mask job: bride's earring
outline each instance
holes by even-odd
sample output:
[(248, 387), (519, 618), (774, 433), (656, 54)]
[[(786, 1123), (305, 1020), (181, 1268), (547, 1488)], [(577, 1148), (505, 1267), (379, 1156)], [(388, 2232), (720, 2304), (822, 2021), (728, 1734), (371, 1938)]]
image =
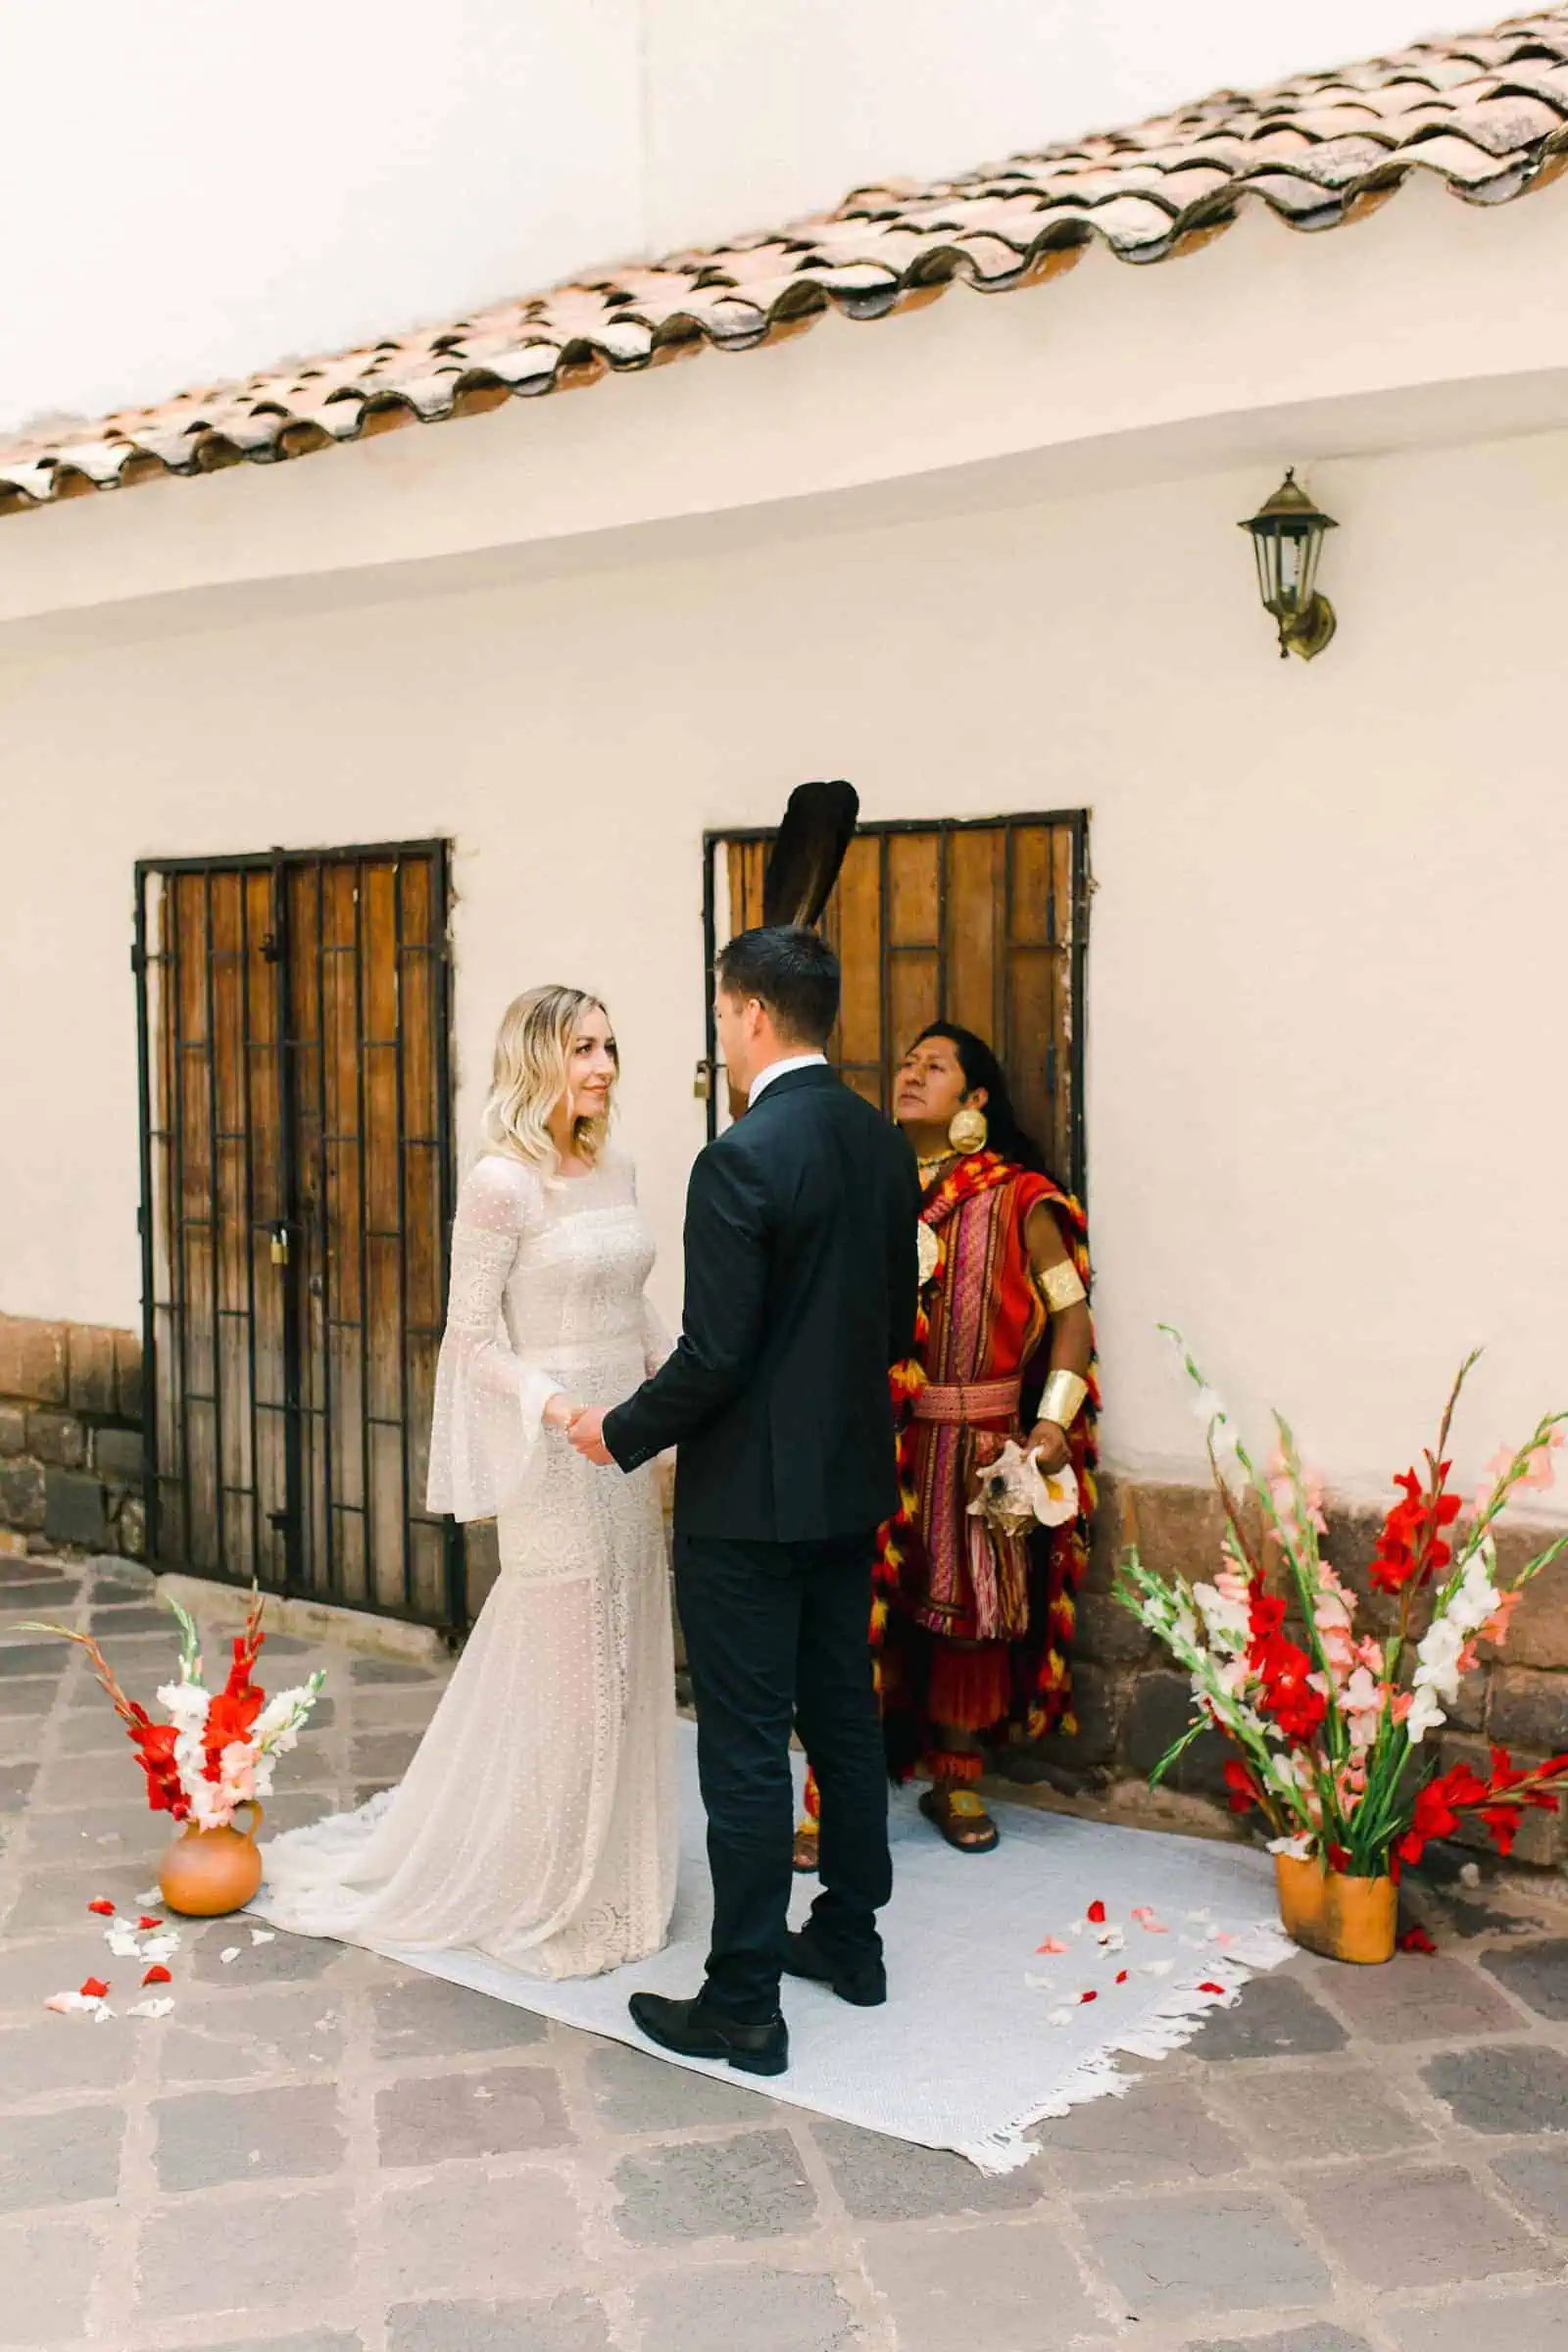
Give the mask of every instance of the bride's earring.
[(966, 1154), (980, 1152), (985, 1148), (989, 1133), (988, 1122), (979, 1106), (966, 1105), (960, 1107), (952, 1120), (948, 1132), (949, 1141), (956, 1152)]

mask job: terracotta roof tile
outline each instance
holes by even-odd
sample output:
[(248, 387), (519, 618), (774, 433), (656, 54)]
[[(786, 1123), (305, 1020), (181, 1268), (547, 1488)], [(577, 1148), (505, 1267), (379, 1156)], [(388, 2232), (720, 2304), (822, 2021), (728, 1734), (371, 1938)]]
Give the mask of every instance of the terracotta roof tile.
[(59, 499), (244, 462), (270, 463), (402, 424), (474, 414), (514, 397), (551, 393), (712, 347), (737, 352), (801, 330), (830, 307), (866, 319), (931, 300), (956, 280), (993, 292), (1033, 283), (1070, 265), (1095, 236), (1124, 262), (1155, 264), (1221, 231), (1250, 197), (1298, 229), (1318, 230), (1353, 221), (1417, 170), (1432, 172), (1465, 202), (1498, 204), (1544, 183), (1568, 166), (1568, 4), (1474, 35), (1435, 41), (1248, 95), (1227, 91), (1137, 125), (1010, 157), (945, 181), (877, 181), (853, 190), (833, 212), (654, 262), (638, 261), (436, 325), (178, 396), (157, 406), (0, 442), (0, 514)]

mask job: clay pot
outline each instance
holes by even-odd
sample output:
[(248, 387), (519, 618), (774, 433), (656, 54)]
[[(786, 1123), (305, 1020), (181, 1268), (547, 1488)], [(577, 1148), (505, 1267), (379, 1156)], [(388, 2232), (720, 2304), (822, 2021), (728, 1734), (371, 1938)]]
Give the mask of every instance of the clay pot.
[(255, 1896), (263, 1878), (263, 1863), (254, 1839), (264, 1815), (260, 1804), (247, 1799), (254, 1818), (245, 1832), (232, 1827), (203, 1830), (191, 1824), (166, 1851), (160, 1868), (159, 1886), (168, 1909), (191, 1917), (218, 1917), (243, 1908)]
[(1274, 1856), (1281, 1922), (1292, 1940), (1317, 1955), (1365, 1966), (1391, 1961), (1396, 1943), (1397, 1897), (1394, 1881), (1388, 1877), (1353, 1877), (1330, 1872), (1321, 1859), (1302, 1859), (1282, 1854)]

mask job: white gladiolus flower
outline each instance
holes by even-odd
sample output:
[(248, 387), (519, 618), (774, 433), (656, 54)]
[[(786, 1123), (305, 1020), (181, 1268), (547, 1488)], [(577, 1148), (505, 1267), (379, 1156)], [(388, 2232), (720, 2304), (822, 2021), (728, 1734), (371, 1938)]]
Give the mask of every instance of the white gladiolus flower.
[(1430, 1685), (1415, 1690), (1411, 1706), (1405, 1718), (1404, 1728), (1411, 1746), (1419, 1746), (1429, 1732), (1442, 1728), (1446, 1718), (1443, 1708)]
[(1250, 1638), (1250, 1612), (1246, 1603), (1226, 1596), (1213, 1584), (1201, 1583), (1192, 1587), (1193, 1597), (1203, 1619), (1211, 1642), (1234, 1650), (1247, 1648)]
[(1458, 1662), (1465, 1636), (1450, 1614), (1434, 1622), (1418, 1647), (1416, 1668), (1412, 1680), (1417, 1693), (1427, 1688), (1450, 1705), (1457, 1697), (1460, 1675)]
[(319, 1695), (322, 1678), (318, 1675), (308, 1684), (278, 1693), (266, 1705), (257, 1721), (253, 1736), (260, 1747), (268, 1752), (284, 1753), (294, 1746), (311, 1709)]
[(184, 1733), (198, 1732), (205, 1727), (210, 1703), (209, 1693), (196, 1683), (180, 1683), (162, 1686), (155, 1694), (172, 1721)]
[(1483, 1544), (1466, 1563), (1461, 1585), (1445, 1613), (1445, 1619), (1466, 1637), (1476, 1634), (1495, 1611), (1498, 1597), (1494, 1577), (1494, 1555), (1489, 1556), (1490, 1546)]

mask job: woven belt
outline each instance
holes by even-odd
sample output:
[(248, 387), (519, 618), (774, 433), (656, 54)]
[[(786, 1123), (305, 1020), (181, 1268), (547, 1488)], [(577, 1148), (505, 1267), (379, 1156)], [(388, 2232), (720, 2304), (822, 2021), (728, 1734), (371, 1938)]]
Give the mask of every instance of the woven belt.
[(951, 1425), (965, 1425), (1016, 1419), (1021, 1401), (1021, 1381), (1016, 1379), (967, 1386), (927, 1386), (918, 1391), (911, 1403), (914, 1420)]

